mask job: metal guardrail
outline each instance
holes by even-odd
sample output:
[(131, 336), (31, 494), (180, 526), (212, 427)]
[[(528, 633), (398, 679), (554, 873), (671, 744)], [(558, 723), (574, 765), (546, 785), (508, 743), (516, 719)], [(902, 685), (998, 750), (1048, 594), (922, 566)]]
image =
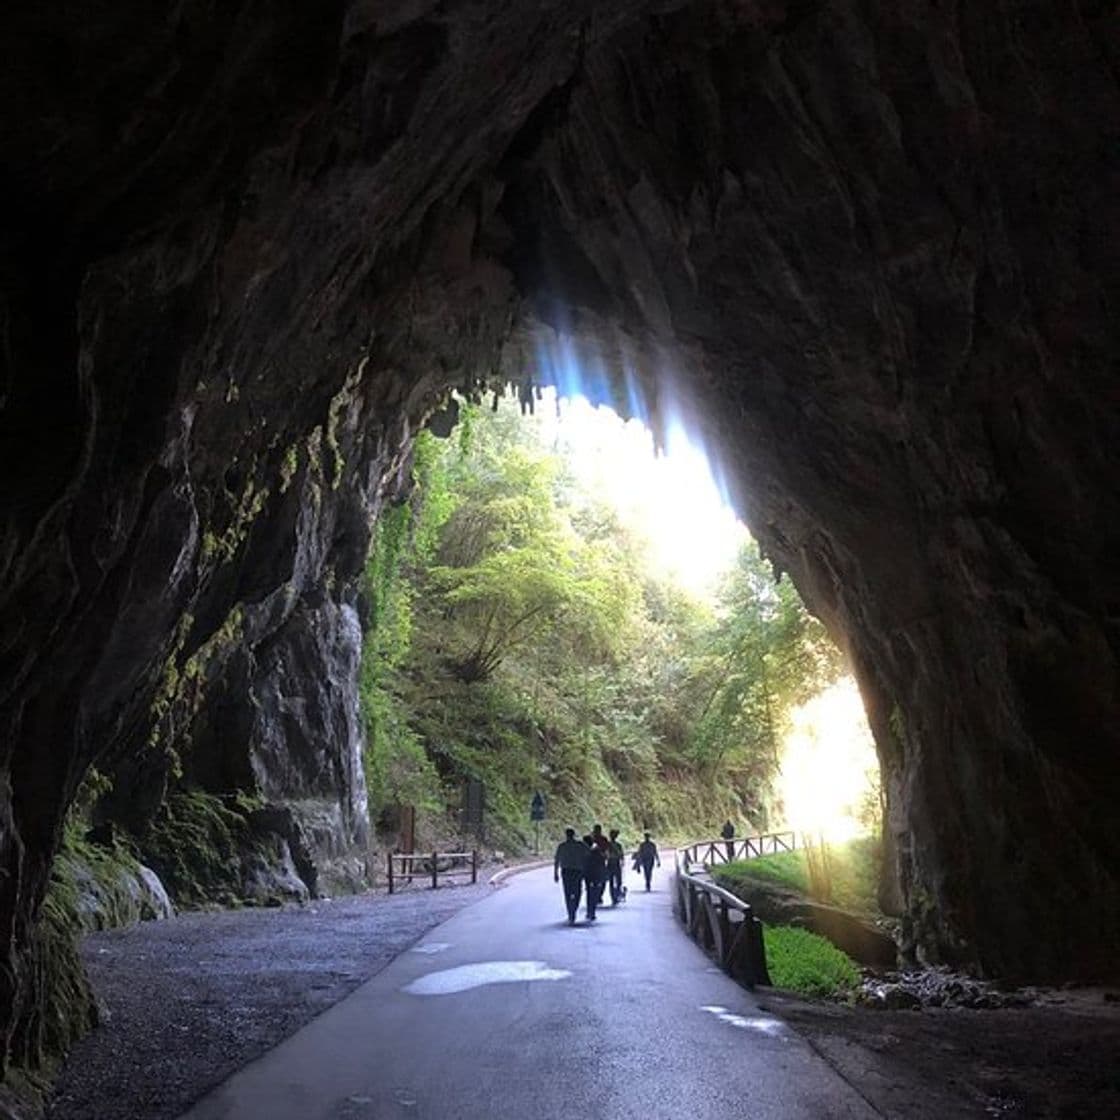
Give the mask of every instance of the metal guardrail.
[(754, 916), (750, 904), (712, 882), (707, 876), (707, 868), (713, 864), (797, 849), (797, 836), (792, 831), (731, 840), (699, 840), (676, 851), (676, 909), (689, 934), (734, 978), (749, 987), (770, 984), (761, 922)]
[(403, 883), (410, 885), (416, 878), (430, 878), (430, 885), (433, 890), (438, 888), (440, 878), (446, 879), (469, 875), (469, 883), (477, 883), (478, 856), (477, 849), (469, 852), (388, 853), (387, 860), (388, 882), (388, 893), (393, 894), (397, 886)]

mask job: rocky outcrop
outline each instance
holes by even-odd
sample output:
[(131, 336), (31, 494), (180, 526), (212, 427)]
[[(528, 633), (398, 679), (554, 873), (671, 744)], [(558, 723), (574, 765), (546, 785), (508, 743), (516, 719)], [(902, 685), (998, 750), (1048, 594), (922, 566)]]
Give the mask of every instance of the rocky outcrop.
[(73, 853), (63, 853), (55, 863), (54, 875), (72, 895), (74, 909), (83, 932), (114, 928), (141, 921), (166, 920), (174, 915), (174, 908), (160, 879), (151, 868), (118, 857), (114, 862), (103, 858), (83, 859)]
[(1116, 4), (863, 5), (842, 0), (488, 4), (180, 5), (169, 11), (131, 0), (83, 17), (29, 7), (2, 17), (0, 243), (0, 1003), (5, 1055), (27, 1051), (11, 1027), (35, 999), (27, 948), (65, 808), (91, 762), (114, 772), (117, 817), (150, 815), (176, 770), (212, 788), (246, 787), (298, 812), (345, 869), (365, 834), (354, 689), (357, 582), (372, 516), (398, 485), (412, 431), (446, 391), (503, 377), (565, 381), (577, 355), (591, 387), (664, 426), (677, 414), (701, 434), (757, 536), (851, 653), (885, 767), (896, 896), (916, 954), (1010, 974), (1071, 975), (1115, 967), (1120, 891), (1113, 807), (1119, 792), (1118, 348)]

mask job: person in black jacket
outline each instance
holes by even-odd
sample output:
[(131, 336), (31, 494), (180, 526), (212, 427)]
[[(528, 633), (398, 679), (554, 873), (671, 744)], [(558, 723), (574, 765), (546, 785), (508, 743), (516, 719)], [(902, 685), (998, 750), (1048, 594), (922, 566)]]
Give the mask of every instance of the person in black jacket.
[(609, 845), (607, 853), (607, 879), (609, 885), (612, 905), (616, 905), (625, 898), (626, 889), (623, 884), (623, 877), (622, 864), (625, 858), (625, 850), (623, 845), (619, 840), (619, 829), (611, 829), (609, 835)]
[(725, 841), (727, 859), (728, 863), (734, 860), (734, 845), (735, 827), (729, 818), (725, 821), (720, 834)]
[(565, 840), (557, 847), (554, 859), (554, 881), (558, 882), (562, 879), (569, 924), (574, 925), (581, 897), (586, 868), (586, 846), (577, 840), (574, 828), (566, 828), (565, 833)]
[(585, 873), (587, 900), (587, 919), (594, 922), (596, 915), (596, 909), (601, 899), (606, 879), (606, 861), (603, 852), (592, 835), (588, 834), (583, 840), (589, 849), (585, 858)]
[(651, 833), (645, 832), (643, 841), (639, 846), (636, 856), (636, 861), (639, 865), (644, 875), (647, 892), (651, 890), (651, 881), (653, 868), (655, 864), (660, 868), (660, 862), (658, 850), (651, 837)]

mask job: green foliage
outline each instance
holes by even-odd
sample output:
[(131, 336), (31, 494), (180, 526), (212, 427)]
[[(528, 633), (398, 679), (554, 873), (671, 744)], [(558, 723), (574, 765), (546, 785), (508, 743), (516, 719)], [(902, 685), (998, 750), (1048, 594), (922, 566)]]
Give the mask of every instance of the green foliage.
[(52, 878), (30, 937), (27, 956), (27, 970), (33, 977), (34, 1002), (25, 1008), (13, 1030), (10, 1044), (12, 1063), (30, 1070), (42, 1069), (64, 1053), (82, 1036), (98, 1024), (97, 1005), (78, 954), (78, 937), (83, 931), (75, 895), (70, 887), (59, 878)]
[(773, 883), (809, 895), (809, 879), (803, 851), (787, 852), (756, 858), (730, 862), (715, 869), (715, 874), (719, 883), (734, 892), (737, 887), (749, 888), (752, 882)]
[(813, 996), (837, 995), (849, 992), (859, 983), (860, 976), (856, 965), (848, 956), (823, 937), (797, 927), (765, 927), (764, 934), (768, 969), (774, 986)]
[(429, 563), (437, 544), (440, 529), (455, 507), (436, 439), (423, 432), (415, 442), (413, 464), (415, 487), (410, 501), (383, 509), (374, 530), (366, 572), (365, 586), (368, 603), (359, 686), (360, 701), (367, 734), (365, 765), (371, 808), (374, 817), (391, 800), (434, 808), (439, 804), (437, 779), (431, 763), (409, 723), (410, 710), (401, 697), (401, 671), (411, 651), (415, 587), (403, 574), (405, 566)]
[(177, 905), (192, 907), (216, 902), (225, 905), (237, 905), (241, 902), (242, 882), (242, 859), (255, 845), (243, 805), (236, 797), (225, 799), (198, 790), (169, 794), (148, 834), (143, 839), (143, 858), (157, 873)]
[(692, 763), (714, 779), (721, 767), (736, 772), (739, 781), (762, 791), (779, 765), (781, 743), (789, 711), (835, 681), (844, 669), (841, 656), (820, 625), (806, 611), (789, 581), (775, 582), (768, 563), (762, 558), (753, 540), (742, 548), (737, 565), (727, 578), (721, 598), (721, 616), (696, 660), (695, 679), (706, 691), (692, 739)]
[(416, 443), (408, 500), (381, 512), (367, 565), (361, 698), (368, 740), (366, 767), (373, 817), (394, 801), (419, 807), (422, 828), (453, 832), (464, 781), (479, 780), (487, 792), (487, 841), (505, 848), (524, 848), (532, 836), (526, 807), (536, 789), (548, 798), (550, 831), (600, 820), (629, 832), (648, 827), (665, 840), (713, 830), (724, 818), (764, 820), (778, 761), (777, 742), (787, 710), (835, 676), (838, 657), (788, 584), (776, 585), (754, 547), (744, 553), (716, 611), (651, 573), (646, 546), (599, 497), (579, 489), (565, 463), (514, 413), (463, 406), (457, 438), (440, 441), (425, 433)]
[(437, 561), (424, 572), (421, 585), (429, 597), (439, 602), (446, 663), (465, 684), (489, 679), (511, 653), (533, 645), (543, 633), (556, 630), (569, 647), (577, 643), (593, 656), (604, 657), (616, 649), (618, 630), (627, 621), (628, 586), (600, 548), (577, 535), (556, 493), (560, 464), (539, 449), (477, 441), (473, 445), (474, 461), (456, 463), (462, 500), (443, 526)]
[(732, 892), (749, 894), (752, 884), (778, 884), (805, 895), (861, 914), (878, 915), (877, 888), (880, 842), (875, 837), (859, 837), (841, 844), (828, 844), (826, 848), (828, 883), (823, 891), (815, 880), (810, 863), (810, 853), (803, 849), (720, 865), (716, 872), (717, 881)]
[[(29, 941), (27, 967), (33, 977), (34, 1002), (27, 1006), (12, 1032), (11, 1061), (28, 1072), (44, 1069), (98, 1023), (97, 1005), (78, 955), (78, 937), (92, 927), (82, 904), (79, 877), (92, 878), (92, 886), (110, 900), (109, 905), (125, 911), (129, 901), (121, 883), (120, 871), (132, 871), (136, 862), (123, 852), (107, 852), (86, 843), (83, 838), (91, 805), (109, 786), (108, 779), (92, 768), (78, 789), (65, 820), (62, 843), (52, 865), (50, 879)], [(124, 913), (120, 925), (132, 917)]]

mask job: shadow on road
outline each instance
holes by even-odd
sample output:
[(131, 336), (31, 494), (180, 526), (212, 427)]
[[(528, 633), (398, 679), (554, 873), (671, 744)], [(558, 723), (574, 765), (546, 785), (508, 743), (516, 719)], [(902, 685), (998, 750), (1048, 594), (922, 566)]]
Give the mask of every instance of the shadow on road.
[(536, 927), (544, 931), (554, 931), (574, 929), (589, 929), (594, 927), (599, 924), (598, 919), (593, 922), (586, 919), (579, 919), (573, 924), (569, 924), (565, 918)]

